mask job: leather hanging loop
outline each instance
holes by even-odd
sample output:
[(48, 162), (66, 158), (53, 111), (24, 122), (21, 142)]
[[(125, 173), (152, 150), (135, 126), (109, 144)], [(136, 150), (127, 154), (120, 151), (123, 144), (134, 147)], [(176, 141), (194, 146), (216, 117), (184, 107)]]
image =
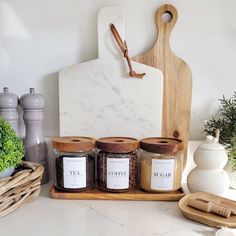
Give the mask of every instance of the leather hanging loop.
[(137, 73), (133, 70), (132, 65), (130, 58), (128, 54), (128, 48), (127, 44), (125, 40), (123, 41), (118, 31), (114, 25), (115, 24), (111, 24), (110, 27), (112, 33), (118, 45), (122, 52), (124, 57), (126, 58), (130, 72), (129, 73), (130, 76), (133, 77), (142, 79), (145, 74), (146, 73)]

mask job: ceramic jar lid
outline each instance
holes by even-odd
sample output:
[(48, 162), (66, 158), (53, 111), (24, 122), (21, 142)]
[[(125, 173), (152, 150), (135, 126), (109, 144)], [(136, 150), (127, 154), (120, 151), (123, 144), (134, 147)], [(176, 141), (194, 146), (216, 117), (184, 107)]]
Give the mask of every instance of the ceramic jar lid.
[(6, 87), (3, 88), (3, 93), (0, 93), (0, 109), (16, 109), (18, 107), (19, 101), (18, 96), (16, 94), (12, 93), (10, 93), (8, 88)]
[(124, 137), (105, 137), (97, 140), (96, 143), (97, 148), (102, 150), (106, 152), (117, 153), (126, 153), (134, 151), (138, 149), (139, 147), (139, 142), (138, 140), (134, 138)]
[(53, 139), (52, 144), (53, 148), (63, 152), (87, 152), (93, 150), (95, 147), (95, 139), (89, 137), (71, 136), (69, 137), (60, 137)]
[(198, 149), (213, 151), (219, 151), (224, 150), (224, 146), (218, 143), (218, 139), (213, 137), (213, 136), (208, 135), (206, 138), (205, 142), (199, 145), (198, 148)]
[(182, 151), (184, 146), (182, 140), (178, 139), (170, 138), (165, 138), (153, 137), (151, 138), (145, 138), (141, 140), (140, 141), (140, 148), (146, 151), (154, 153), (165, 154), (173, 154), (179, 152), (177, 151)]
[(45, 105), (45, 101), (43, 96), (39, 94), (35, 93), (35, 92), (34, 88), (30, 88), (30, 92), (28, 94), (24, 94), (20, 99), (21, 107), (25, 110), (38, 110), (43, 109)]

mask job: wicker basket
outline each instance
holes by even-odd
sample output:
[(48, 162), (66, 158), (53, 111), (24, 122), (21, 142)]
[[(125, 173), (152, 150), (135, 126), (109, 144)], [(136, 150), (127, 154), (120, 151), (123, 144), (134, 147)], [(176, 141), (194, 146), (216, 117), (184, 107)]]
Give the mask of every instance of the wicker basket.
[(5, 215), (11, 212), (20, 207), (25, 205), (30, 202), (34, 199), (39, 195), (41, 189), (40, 185), (44, 169), (42, 165), (36, 163), (23, 161), (23, 165), (19, 167), (11, 177), (1, 178), (0, 181), (0, 217)]

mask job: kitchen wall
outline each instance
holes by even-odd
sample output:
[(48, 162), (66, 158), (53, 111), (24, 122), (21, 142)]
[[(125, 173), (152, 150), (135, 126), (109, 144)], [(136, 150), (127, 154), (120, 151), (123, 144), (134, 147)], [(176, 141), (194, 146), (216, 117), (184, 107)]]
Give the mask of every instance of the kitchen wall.
[[(62, 0), (1, 0), (0, 5), (0, 89), (7, 85), (12, 91), (20, 96), (28, 91), (30, 87), (35, 87), (36, 91), (43, 94), (46, 98), (45, 121), (47, 136), (54, 136), (59, 134), (58, 105), (58, 71), (64, 67), (96, 58), (97, 54), (97, 48), (96, 19), (98, 11), (101, 7), (115, 5), (120, 6), (126, 17), (126, 38), (128, 42), (130, 55), (136, 55), (149, 49), (155, 41), (157, 35), (154, 20), (154, 15), (157, 8), (165, 3), (171, 3), (177, 8), (179, 15), (177, 23), (171, 36), (171, 46), (176, 55), (186, 60), (192, 70), (193, 78), (193, 91), (190, 136), (191, 139), (199, 139), (203, 137), (202, 131), (205, 120), (215, 113), (219, 105), (218, 100), (223, 94), (230, 98), (236, 88), (236, 0), (210, 0), (206, 1), (180, 0), (165, 1), (155, 0)], [(21, 133), (24, 134), (24, 127), (21, 123)]]

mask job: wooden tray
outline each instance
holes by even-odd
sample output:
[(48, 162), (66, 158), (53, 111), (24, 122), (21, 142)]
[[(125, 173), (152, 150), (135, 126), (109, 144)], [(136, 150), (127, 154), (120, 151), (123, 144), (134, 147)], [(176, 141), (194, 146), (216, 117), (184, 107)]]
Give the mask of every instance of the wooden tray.
[(137, 190), (124, 193), (111, 193), (103, 191), (96, 189), (89, 190), (82, 192), (78, 193), (74, 193), (64, 192), (57, 190), (53, 185), (50, 189), (49, 193), (50, 197), (57, 199), (68, 199), (89, 200), (123, 200), (144, 201), (177, 201), (182, 198), (185, 194), (183, 189), (182, 188), (178, 190), (173, 192), (163, 193), (150, 193), (137, 189)]
[(225, 218), (212, 213), (206, 213), (188, 206), (188, 202), (197, 198), (205, 198), (215, 200), (223, 199), (233, 203), (236, 204), (236, 202), (216, 195), (208, 193), (202, 192), (197, 192), (199, 193), (195, 193), (187, 195), (180, 200), (179, 203), (180, 210), (181, 210), (184, 216), (194, 221), (201, 222), (199, 223), (205, 224), (212, 227), (219, 228), (223, 226), (229, 227), (232, 228), (236, 227), (236, 216), (230, 216), (229, 218)]

